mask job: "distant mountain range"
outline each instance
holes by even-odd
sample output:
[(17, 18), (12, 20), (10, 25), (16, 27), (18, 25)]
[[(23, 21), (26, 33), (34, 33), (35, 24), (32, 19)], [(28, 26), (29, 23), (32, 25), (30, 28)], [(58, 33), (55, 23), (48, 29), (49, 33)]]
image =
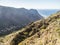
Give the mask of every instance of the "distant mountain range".
[(0, 35), (4, 34), (2, 35), (6, 34), (7, 31), (7, 34), (14, 31), (19, 29), (27, 25), (32, 22), (39, 20), (43, 18), (37, 11), (38, 10), (33, 9), (27, 10), (29, 9), (21, 8), (16, 8), (8, 7), (0, 6)]
[(45, 17), (51, 16), (50, 15), (55, 13), (60, 10), (60, 9), (37, 9), (37, 10), (39, 13), (40, 14)]

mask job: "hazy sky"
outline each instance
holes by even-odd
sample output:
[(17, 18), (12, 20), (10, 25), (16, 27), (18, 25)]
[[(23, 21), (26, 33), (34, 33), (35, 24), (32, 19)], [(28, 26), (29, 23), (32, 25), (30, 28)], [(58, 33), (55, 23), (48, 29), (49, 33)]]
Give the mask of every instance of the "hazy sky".
[(19, 8), (23, 8), (22, 7), (30, 9), (30, 8), (39, 9), (60, 9), (60, 0), (0, 0), (0, 5), (13, 7)]

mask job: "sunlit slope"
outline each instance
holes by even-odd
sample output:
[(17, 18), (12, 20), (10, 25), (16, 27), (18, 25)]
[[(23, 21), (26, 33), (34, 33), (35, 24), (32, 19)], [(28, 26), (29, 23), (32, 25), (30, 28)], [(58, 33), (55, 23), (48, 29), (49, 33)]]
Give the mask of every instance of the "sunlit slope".
[(59, 12), (55, 14), (54, 14), (47, 18), (45, 22), (49, 23), (49, 25), (44, 29), (42, 29), (34, 35), (26, 39), (18, 44), (19, 45), (60, 45), (60, 12)]

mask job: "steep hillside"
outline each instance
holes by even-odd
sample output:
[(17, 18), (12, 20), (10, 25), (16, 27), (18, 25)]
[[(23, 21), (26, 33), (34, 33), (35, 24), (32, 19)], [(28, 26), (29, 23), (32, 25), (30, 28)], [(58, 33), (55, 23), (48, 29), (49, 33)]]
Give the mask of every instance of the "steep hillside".
[[(29, 9), (21, 8), (16, 8), (8, 7), (0, 6), (0, 36), (3, 35), (8, 34), (14, 31), (18, 30), (23, 27), (24, 27), (30, 23), (41, 19), (42, 18), (44, 18), (36, 11), (38, 10), (33, 9), (27, 10)], [(7, 32), (9, 33), (6, 33)]]
[(5, 37), (0, 37), (0, 45), (60, 45), (60, 12), (58, 12), (52, 15), (46, 19), (43, 19), (32, 23), (27, 26), (19, 31), (13, 33), (9, 35), (3, 36)]
[(26, 39), (18, 44), (19, 45), (60, 45), (60, 12), (59, 12), (55, 14), (54, 14), (51, 16), (47, 18), (45, 22), (49, 24), (46, 28), (43, 28), (38, 32), (34, 35)]

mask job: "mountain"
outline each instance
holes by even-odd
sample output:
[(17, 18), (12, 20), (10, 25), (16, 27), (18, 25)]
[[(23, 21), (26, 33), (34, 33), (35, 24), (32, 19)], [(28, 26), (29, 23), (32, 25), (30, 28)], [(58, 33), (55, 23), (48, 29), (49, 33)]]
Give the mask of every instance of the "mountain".
[(38, 10), (33, 9), (27, 10), (29, 9), (22, 8), (18, 8), (8, 7), (0, 6), (0, 35), (3, 35), (8, 34), (14, 31), (16, 31), (23, 27), (24, 27), (30, 23), (41, 19), (44, 18), (36, 11)]
[(23, 28), (20, 30), (11, 34), (1, 37), (0, 38), (0, 45), (60, 45), (60, 12), (56, 12), (58, 13), (53, 14), (46, 19), (42, 19), (35, 22), (33, 22), (24, 28)]
[(51, 16), (50, 15), (55, 13), (60, 10), (60, 9), (37, 9), (37, 10), (39, 13), (40, 14), (45, 17)]

